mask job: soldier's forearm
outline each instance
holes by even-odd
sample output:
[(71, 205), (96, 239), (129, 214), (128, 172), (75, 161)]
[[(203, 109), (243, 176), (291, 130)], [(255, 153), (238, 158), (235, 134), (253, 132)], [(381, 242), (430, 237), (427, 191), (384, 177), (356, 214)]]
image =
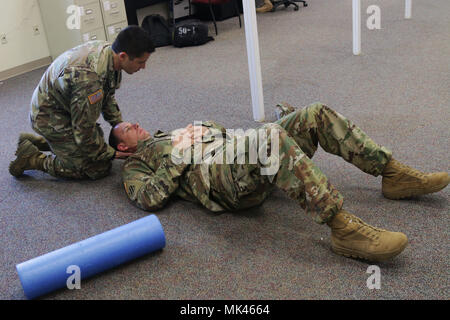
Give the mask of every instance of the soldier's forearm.
[(120, 109), (116, 101), (115, 102), (115, 98), (111, 97), (102, 108), (102, 113), (104, 120), (108, 122), (113, 127), (119, 123), (123, 121)]
[(112, 127), (114, 127), (118, 124), (122, 122), (123, 122), (123, 120), (120, 111), (117, 114), (112, 117), (110, 117), (103, 115), (104, 120), (108, 122)]
[[(139, 207), (145, 210), (154, 210), (162, 208), (171, 196), (179, 187), (179, 180), (188, 165), (183, 163), (177, 165), (168, 159), (164, 159), (159, 168), (154, 172), (146, 167), (141, 161), (127, 161), (122, 172), (125, 189), (130, 200), (134, 202)], [(143, 172), (148, 172), (147, 174)]]
[(116, 152), (116, 150), (110, 146), (108, 144), (107, 147), (106, 151), (98, 155), (97, 160), (114, 160)]

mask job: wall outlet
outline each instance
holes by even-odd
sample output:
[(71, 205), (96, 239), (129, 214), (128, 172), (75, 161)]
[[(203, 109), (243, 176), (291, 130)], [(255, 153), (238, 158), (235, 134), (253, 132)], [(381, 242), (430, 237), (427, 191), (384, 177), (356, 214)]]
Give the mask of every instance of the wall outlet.
[(0, 36), (0, 40), (1, 44), (6, 44), (7, 42), (6, 34), (1, 34)]
[(33, 26), (33, 31), (34, 35), (39, 35), (40, 33), (40, 29), (38, 25), (34, 25), (36, 26)]

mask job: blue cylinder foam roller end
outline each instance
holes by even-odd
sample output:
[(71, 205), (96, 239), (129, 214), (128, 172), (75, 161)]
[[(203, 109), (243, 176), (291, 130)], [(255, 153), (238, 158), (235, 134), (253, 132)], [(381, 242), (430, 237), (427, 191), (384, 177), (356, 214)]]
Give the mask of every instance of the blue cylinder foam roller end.
[(84, 279), (144, 255), (163, 248), (166, 242), (164, 232), (158, 218), (154, 214), (92, 237), (16, 265), (17, 271), (25, 294), (28, 299), (32, 299), (53, 291), (67, 286), (67, 282), (72, 272), (69, 267), (77, 266), (80, 274), (80, 279)]

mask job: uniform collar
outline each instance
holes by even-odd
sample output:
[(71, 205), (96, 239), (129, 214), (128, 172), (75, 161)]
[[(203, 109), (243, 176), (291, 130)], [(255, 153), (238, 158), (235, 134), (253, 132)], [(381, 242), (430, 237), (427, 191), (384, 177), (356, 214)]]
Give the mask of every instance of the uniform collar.
[(138, 151), (144, 148), (150, 144), (154, 139), (153, 137), (149, 137), (148, 139), (144, 140), (139, 140), (137, 146), (137, 151)]
[(122, 77), (121, 70), (117, 71), (114, 68), (114, 60), (113, 51), (111, 45), (108, 45), (105, 49), (105, 57), (108, 61), (106, 69), (105, 79), (109, 82), (109, 85), (111, 89), (118, 89), (120, 86)]

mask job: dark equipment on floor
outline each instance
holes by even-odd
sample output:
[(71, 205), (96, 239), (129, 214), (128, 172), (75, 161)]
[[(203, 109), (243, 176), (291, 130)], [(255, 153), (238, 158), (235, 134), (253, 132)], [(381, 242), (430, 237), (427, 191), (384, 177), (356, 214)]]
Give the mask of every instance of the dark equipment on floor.
[(187, 20), (176, 23), (174, 28), (173, 35), (173, 45), (176, 47), (180, 47), (195, 46), (204, 44), (210, 41), (214, 40), (214, 38), (208, 35), (208, 26), (204, 23), (199, 20), (191, 19), (192, 20)]
[(289, 5), (293, 5), (294, 6), (294, 10), (297, 11), (299, 10), (299, 6), (295, 3), (298, 2), (304, 3), (303, 4), (303, 6), (306, 7), (309, 5), (303, 0), (281, 0), (279, 1), (271, 1), (273, 5), (273, 7), (272, 11), (275, 11), (278, 6), (283, 5), (284, 5), (286, 9)]
[(158, 14), (152, 14), (145, 17), (142, 23), (142, 27), (150, 34), (150, 37), (155, 47), (160, 47), (167, 46), (172, 44), (172, 31), (166, 19)]

